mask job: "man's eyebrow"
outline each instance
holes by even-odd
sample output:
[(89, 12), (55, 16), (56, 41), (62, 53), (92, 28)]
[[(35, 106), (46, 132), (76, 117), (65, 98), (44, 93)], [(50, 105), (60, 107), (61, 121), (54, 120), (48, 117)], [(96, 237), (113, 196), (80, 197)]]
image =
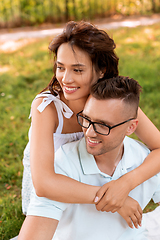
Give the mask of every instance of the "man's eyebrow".
[(84, 113), (82, 111), (82, 115), (87, 118), (90, 119), (90, 117), (89, 117)]
[[(100, 123), (110, 126), (114, 125), (103, 120), (98, 119), (94, 119), (94, 121), (92, 120), (94, 122)], [(83, 116), (88, 119), (91, 120), (91, 118), (84, 113), (82, 111)]]

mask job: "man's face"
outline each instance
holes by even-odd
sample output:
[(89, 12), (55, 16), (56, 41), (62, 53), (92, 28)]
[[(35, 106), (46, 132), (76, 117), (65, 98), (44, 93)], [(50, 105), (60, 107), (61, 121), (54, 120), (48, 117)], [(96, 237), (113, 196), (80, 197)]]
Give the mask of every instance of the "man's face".
[[(129, 116), (128, 111), (126, 105), (123, 101), (118, 99), (98, 100), (91, 96), (90, 96), (87, 101), (85, 107), (83, 111), (83, 115), (90, 120), (96, 122), (100, 123), (104, 123), (110, 126), (112, 126), (122, 122), (130, 118), (135, 117), (133, 116)], [(129, 127), (132, 123), (131, 122), (133, 121), (131, 121), (119, 126), (112, 129), (111, 128), (110, 134), (106, 136), (96, 133), (93, 128), (93, 125), (90, 125), (89, 129), (83, 128), (83, 130), (86, 142), (86, 146), (88, 153), (89, 153), (95, 156), (101, 155), (113, 151), (118, 151), (120, 146), (122, 146), (124, 137), (127, 133)]]

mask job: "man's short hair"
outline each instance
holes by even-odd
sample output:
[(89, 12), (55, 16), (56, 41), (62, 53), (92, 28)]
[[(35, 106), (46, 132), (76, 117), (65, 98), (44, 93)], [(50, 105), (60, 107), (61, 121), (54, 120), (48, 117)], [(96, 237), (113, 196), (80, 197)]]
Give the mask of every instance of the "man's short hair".
[(122, 76), (118, 76), (108, 79), (99, 79), (97, 83), (94, 84), (91, 88), (91, 92), (90, 92), (93, 97), (99, 100), (116, 99), (120, 99), (124, 101), (125, 103), (135, 107), (136, 112), (135, 112), (137, 116), (137, 112), (139, 103), (140, 93), (142, 88), (137, 81), (132, 78)]

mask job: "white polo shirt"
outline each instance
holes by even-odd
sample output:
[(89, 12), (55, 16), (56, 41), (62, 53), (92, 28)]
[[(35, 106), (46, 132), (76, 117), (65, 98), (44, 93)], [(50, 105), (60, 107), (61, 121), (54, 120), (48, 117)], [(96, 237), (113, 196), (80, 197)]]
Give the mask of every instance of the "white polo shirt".
[[(62, 203), (39, 197), (33, 192), (28, 212), (28, 215), (42, 216), (59, 220), (59, 224), (53, 239), (56, 240), (128, 240), (148, 240), (145, 235), (144, 224), (138, 230), (129, 228), (126, 222), (116, 211), (116, 213), (98, 212), (93, 204), (70, 204)], [(70, 177), (81, 182), (92, 185), (101, 186), (110, 181), (116, 179), (139, 166), (144, 160), (149, 153), (149, 150), (142, 144), (128, 137), (124, 138), (124, 154), (115, 171), (112, 177), (100, 171), (95, 161), (94, 157), (87, 152), (84, 138), (76, 142), (69, 143), (63, 146), (56, 152), (55, 167), (56, 172)], [(152, 197), (155, 202), (160, 202), (160, 176), (156, 175), (130, 192), (130, 196), (139, 202), (139, 203), (143, 210)]]

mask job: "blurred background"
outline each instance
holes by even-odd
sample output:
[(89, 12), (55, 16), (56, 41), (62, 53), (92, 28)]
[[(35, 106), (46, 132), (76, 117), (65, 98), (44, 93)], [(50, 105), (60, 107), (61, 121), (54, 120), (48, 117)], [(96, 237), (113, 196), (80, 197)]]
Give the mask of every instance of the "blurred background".
[[(0, 3), (0, 239), (7, 240), (17, 235), (24, 219), (21, 209), (21, 186), (23, 171), (22, 161), (23, 155), (23, 151), (28, 141), (28, 132), (30, 125), (29, 115), (31, 103), (34, 98), (48, 83), (52, 77), (53, 58), (48, 51), (48, 46), (56, 33), (42, 38), (32, 37), (31, 33), (36, 29), (43, 28), (58, 29), (59, 33), (66, 22), (70, 20), (87, 20), (99, 26), (109, 33), (116, 43), (116, 52), (120, 59), (119, 64), (120, 75), (130, 76), (139, 81), (143, 88), (140, 101), (140, 107), (157, 127), (160, 131), (160, 112), (159, 108), (160, 96), (160, 21), (151, 25), (141, 25), (140, 19), (160, 19), (160, 0), (72, 0), (1, 0)], [(20, 37), (13, 41), (1, 41), (4, 33), (22, 33), (23, 30), (25, 37)], [(151, 201), (146, 208), (145, 213), (152, 210), (157, 206)], [(125, 25), (119, 25), (122, 18), (129, 22)], [(114, 22), (114, 27), (109, 28), (108, 22), (110, 23)], [(4, 48), (4, 44), (8, 44), (8, 47)]]
[(130, 15), (147, 14), (147, 15), (160, 12), (160, 0), (97, 0), (42, 0), (1, 0), (0, 5), (0, 27), (16, 27), (32, 25), (38, 24), (46, 22), (53, 23), (62, 22), (72, 20), (79, 20), (83, 19), (88, 20), (99, 18), (109, 17), (118, 14), (127, 16)]

